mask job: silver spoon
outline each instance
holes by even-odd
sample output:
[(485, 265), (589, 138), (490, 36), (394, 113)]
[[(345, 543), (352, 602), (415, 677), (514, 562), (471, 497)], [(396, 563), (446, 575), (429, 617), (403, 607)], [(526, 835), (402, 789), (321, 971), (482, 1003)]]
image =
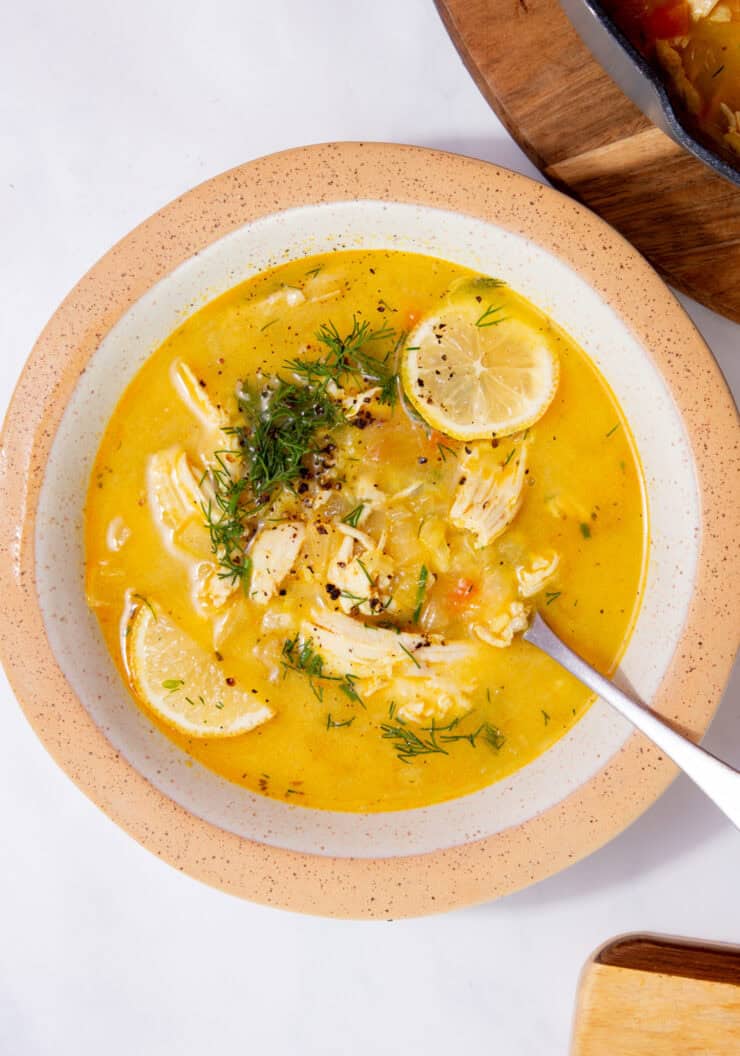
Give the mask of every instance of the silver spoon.
[(629, 697), (566, 646), (548, 626), (537, 612), (523, 638), (540, 649), (611, 705), (651, 740), (690, 777), (707, 796), (720, 808), (736, 827), (740, 830), (740, 773), (675, 730), (644, 704)]

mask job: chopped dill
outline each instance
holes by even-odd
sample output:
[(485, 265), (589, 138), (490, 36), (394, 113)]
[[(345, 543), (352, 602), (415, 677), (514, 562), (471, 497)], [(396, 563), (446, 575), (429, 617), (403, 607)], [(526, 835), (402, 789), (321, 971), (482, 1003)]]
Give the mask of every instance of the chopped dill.
[(496, 727), (489, 723), (485, 723), (482, 728), (483, 739), (493, 750), (498, 751), (502, 748), (506, 741), (506, 739), (502, 732)]
[(361, 558), (357, 557), (356, 562), (365, 576), (369, 583), (371, 587), (375, 587), (376, 583), (374, 578), (371, 575)]
[(476, 321), (474, 325), (478, 328), (484, 328), (499, 324), (505, 320), (505, 317), (494, 318), (497, 314), (503, 310), (503, 306), (494, 307), (490, 304)]
[(558, 598), (560, 597), (562, 592), (558, 591), (552, 592), (545, 592), (546, 604), (548, 606)]
[(322, 270), (324, 265), (319, 265), (315, 267), (306, 271), (305, 275), (315, 278)]
[(494, 289), (506, 286), (505, 281), (495, 277), (489, 276), (479, 276), (466, 283), (474, 290), (487, 290)]
[(442, 443), (438, 441), (437, 445), (439, 452), (443, 462), (446, 462), (445, 452), (449, 453), (453, 457), (457, 458), (457, 452), (449, 446)]
[(331, 713), (327, 713), (326, 728), (327, 730), (331, 729), (342, 728), (351, 726), (354, 721), (356, 716), (353, 716), (346, 720), (342, 721), (333, 720)]
[(364, 504), (358, 504), (348, 515), (343, 518), (343, 522), (356, 529), (364, 509)]
[[(203, 695), (199, 695), (197, 699), (197, 703), (203, 707), (207, 707), (207, 703)], [(196, 706), (196, 702), (188, 696), (185, 697), (186, 702), (192, 706)], [(219, 703), (222, 708), (223, 704), (219, 702), (215, 706), (219, 708)]]
[(616, 423), (605, 435), (606, 439), (610, 437), (619, 429), (620, 423)]
[(427, 587), (428, 577), (429, 573), (426, 565), (424, 563), (421, 567), (417, 586), (416, 601), (412, 619), (414, 623), (418, 623), (422, 608)]
[(157, 616), (155, 611), (152, 605), (148, 599), (144, 596), (138, 593), (133, 593), (131, 597), (139, 601), (148, 608), (155, 621), (157, 620)]
[[(482, 738), (486, 744), (494, 750), (499, 751), (506, 739), (500, 730), (488, 722), (480, 724), (477, 729), (468, 733), (443, 733), (440, 739), (446, 743), (465, 741), (471, 745), (471, 747), (476, 748), (478, 739)], [(459, 720), (456, 720), (450, 728), (455, 728)]]
[(591, 539), (591, 529), (589, 525), (584, 522), (580, 522), (580, 530), (582, 535), (584, 539)]
[(398, 642), (399, 646), (404, 653), (410, 658), (417, 668), (421, 668), (421, 665), (415, 656), (404, 646), (402, 642)]
[(394, 747), (398, 759), (404, 763), (408, 763), (417, 756), (436, 753), (449, 754), (446, 749), (439, 744), (436, 737), (437, 731), (433, 726), (430, 731), (419, 731), (421, 732), (429, 732), (429, 737), (421, 737), (411, 729), (396, 720), (396, 724), (386, 723), (381, 723), (382, 738), (394, 741)]
[(502, 465), (502, 468), (505, 468), (509, 463), (515, 454), (516, 452), (516, 448), (512, 448)]
[(341, 590), (339, 596), (344, 598), (349, 601), (352, 601), (355, 605), (360, 606), (367, 603), (369, 601), (368, 597), (364, 597), (347, 590)]
[(367, 707), (355, 687), (356, 677), (346, 673), (340, 682), (338, 688), (342, 692), (347, 696), (349, 700), (355, 703), (359, 703), (363, 708)]
[(273, 325), (278, 322), (278, 318), (273, 318), (266, 323), (260, 328), (260, 332), (264, 332), (268, 329)]
[(543, 716), (544, 723), (546, 726), (549, 722), (551, 717), (550, 716), (544, 709), (540, 709)]
[(185, 684), (184, 680), (177, 678), (175, 679), (167, 679), (162, 682), (162, 687), (170, 692), (174, 692), (184, 686)]

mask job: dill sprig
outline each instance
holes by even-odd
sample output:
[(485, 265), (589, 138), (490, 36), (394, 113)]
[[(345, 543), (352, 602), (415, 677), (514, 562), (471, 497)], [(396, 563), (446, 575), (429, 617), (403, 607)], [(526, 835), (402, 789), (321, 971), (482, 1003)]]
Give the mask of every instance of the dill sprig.
[(294, 638), (285, 640), (282, 649), (282, 662), (284, 670), (290, 670), (301, 673), (307, 676), (312, 691), (319, 701), (323, 701), (323, 687), (316, 683), (320, 680), (326, 680), (331, 677), (324, 674), (324, 658), (314, 649), (311, 638), (304, 639), (297, 633)]
[(414, 623), (418, 623), (424, 601), (427, 585), (429, 575), (427, 566), (424, 563), (421, 567), (417, 586), (416, 601), (412, 619)]
[(463, 741), (477, 749), (479, 739), (497, 752), (505, 745), (506, 738), (498, 728), (487, 722), (481, 723), (475, 730), (465, 733), (454, 733), (462, 719), (456, 718), (444, 726), (437, 726), (433, 720), (431, 726), (419, 728), (418, 732), (410, 729), (402, 719), (395, 714), (395, 703), (391, 702), (389, 710), (389, 720), (394, 720), (380, 724), (382, 738), (395, 741), (394, 746), (398, 759), (407, 764), (419, 755), (438, 754), (450, 755), (444, 746)]
[[(290, 488), (306, 469), (306, 461), (320, 452), (329, 434), (347, 421), (340, 402), (330, 390), (330, 383), (369, 381), (381, 387), (381, 399), (392, 404), (397, 394), (396, 356), (404, 334), (382, 359), (372, 354), (366, 346), (395, 337), (391, 328), (371, 329), (369, 323), (353, 317), (352, 329), (343, 337), (332, 322), (322, 324), (316, 336), (327, 352), (317, 361), (293, 359), (284, 364), (300, 380), (292, 381), (279, 376), (272, 377), (260, 391), (243, 384), (236, 396), (242, 422), (224, 431), (236, 438), (235, 450), (214, 451), (214, 463), (207, 472), (213, 495), (202, 506), (212, 550), (221, 567), (219, 576), (239, 582), (247, 594), (251, 565), (247, 551), (254, 517), (269, 503), (277, 487)], [(355, 526), (362, 512), (362, 505), (348, 515), (346, 521)]]
[(381, 723), (382, 738), (394, 741), (394, 747), (398, 759), (407, 764), (413, 759), (421, 755), (436, 754), (449, 754), (445, 748), (440, 745), (437, 739), (438, 728), (433, 726), (419, 733), (429, 733), (426, 737), (421, 736), (396, 717), (396, 722)]
[(449, 453), (453, 457), (458, 458), (458, 452), (454, 449), (444, 443), (438, 442), (437, 447), (439, 451), (440, 456), (443, 462), (447, 461), (445, 452)]
[(366, 708), (366, 705), (355, 687), (356, 676), (346, 673), (340, 681), (338, 686), (339, 690), (345, 694), (349, 700), (355, 703), (359, 703), (361, 707)]
[(249, 483), (246, 477), (236, 475), (232, 477), (232, 471), (224, 458), (233, 452), (223, 450), (214, 452), (214, 463), (208, 471), (214, 497), (201, 504), (210, 539), (211, 548), (221, 567), (218, 577), (241, 583), (243, 590), (247, 594), (251, 565), (251, 561), (246, 552), (248, 541), (248, 526), (252, 512), (244, 505), (244, 497)]
[(352, 329), (342, 337), (333, 321), (322, 324), (316, 334), (316, 339), (326, 350), (323, 356), (316, 360), (291, 359), (284, 365), (311, 386), (326, 386), (332, 381), (341, 387), (348, 378), (358, 383), (369, 382), (381, 388), (380, 398), (381, 402), (393, 403), (397, 395), (396, 357), (404, 335), (396, 341), (395, 346), (380, 358), (367, 349), (367, 345), (395, 338), (395, 331), (388, 327), (372, 329), (367, 320), (360, 322), (354, 315)]
[(489, 304), (476, 321), (474, 325), (478, 328), (484, 328), (499, 324), (505, 320), (505, 317), (494, 318), (496, 315), (503, 310), (503, 305), (495, 306)]
[(324, 441), (323, 435), (346, 421), (340, 405), (330, 397), (324, 385), (290, 383), (279, 377), (260, 395), (243, 386), (238, 396), (239, 407), (246, 424), (236, 428), (240, 446), (247, 463), (246, 478), (259, 505), (265, 504), (278, 484), (290, 485), (300, 474), (306, 457), (319, 451)]
[(313, 648), (312, 638), (303, 638), (299, 633), (292, 638), (285, 639), (282, 649), (282, 664), (285, 671), (291, 670), (306, 675), (311, 689), (318, 700), (322, 703), (324, 686), (320, 683), (331, 682), (338, 683), (337, 687), (351, 702), (356, 703), (365, 708), (365, 704), (355, 686), (356, 676), (347, 673), (342, 676), (332, 676), (325, 672), (325, 659)]
[(354, 722), (356, 716), (353, 716), (346, 720), (340, 721), (335, 720), (329, 712), (326, 721), (326, 730), (348, 727)]
[(447, 743), (451, 743), (459, 741), (466, 741), (473, 747), (477, 747), (477, 742), (478, 738), (482, 738), (489, 747), (498, 752), (504, 744), (506, 739), (502, 732), (496, 727), (486, 721), (480, 725), (477, 729), (468, 733), (450, 734), (441, 734), (441, 740)]

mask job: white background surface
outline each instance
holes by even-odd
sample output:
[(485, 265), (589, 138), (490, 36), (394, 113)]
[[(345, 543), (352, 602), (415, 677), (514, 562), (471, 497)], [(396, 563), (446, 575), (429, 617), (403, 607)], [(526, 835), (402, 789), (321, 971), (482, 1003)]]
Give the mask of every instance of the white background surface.
[[(271, 1056), (396, 1053), (534, 1056), (566, 1053), (578, 972), (591, 949), (616, 933), (640, 929), (740, 942), (740, 837), (683, 778), (630, 830), (596, 855), (537, 887), (489, 905), (420, 921), (352, 924), (300, 917), (243, 903), (182, 876), (139, 847), (97, 811), (52, 763), (30, 730), (0, 675), (0, 1053), (15, 1056), (109, 1056), (257, 1052)], [(341, 138), (405, 141), (463, 152), (535, 174), (481, 97), (450, 44), (430, 0), (213, 0), (209, 3), (99, 0), (26, 0), (4, 6), (0, 19), (0, 284), (0, 412), (4, 409), (32, 342), (57, 304), (88, 266), (142, 218), (199, 181), (250, 158), (303, 143)], [(701, 307), (686, 303), (730, 379), (740, 391), (740, 329)], [(706, 744), (740, 763), (740, 679), (734, 678)]]

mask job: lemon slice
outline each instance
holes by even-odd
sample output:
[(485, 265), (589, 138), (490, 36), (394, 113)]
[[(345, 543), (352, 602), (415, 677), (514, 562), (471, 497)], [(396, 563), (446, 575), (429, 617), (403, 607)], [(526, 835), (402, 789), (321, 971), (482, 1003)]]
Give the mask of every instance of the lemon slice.
[(273, 717), (273, 709), (246, 687), (228, 684), (229, 673), (224, 663), (216, 660), (215, 654), (204, 649), (161, 612), (156, 612), (146, 604), (137, 609), (128, 626), (126, 650), (129, 671), (135, 692), (155, 714), (182, 733), (192, 736), (227, 737), (244, 733)]
[(460, 296), (423, 319), (408, 339), (401, 370), (403, 386), (408, 398), (418, 413), (435, 429), (457, 440), (474, 440), (505, 436), (527, 428), (543, 415), (556, 391), (559, 374), (558, 359), (540, 330), (517, 319), (505, 317), (506, 308), (488, 302), (501, 297), (474, 296), (475, 287), (465, 296)]

